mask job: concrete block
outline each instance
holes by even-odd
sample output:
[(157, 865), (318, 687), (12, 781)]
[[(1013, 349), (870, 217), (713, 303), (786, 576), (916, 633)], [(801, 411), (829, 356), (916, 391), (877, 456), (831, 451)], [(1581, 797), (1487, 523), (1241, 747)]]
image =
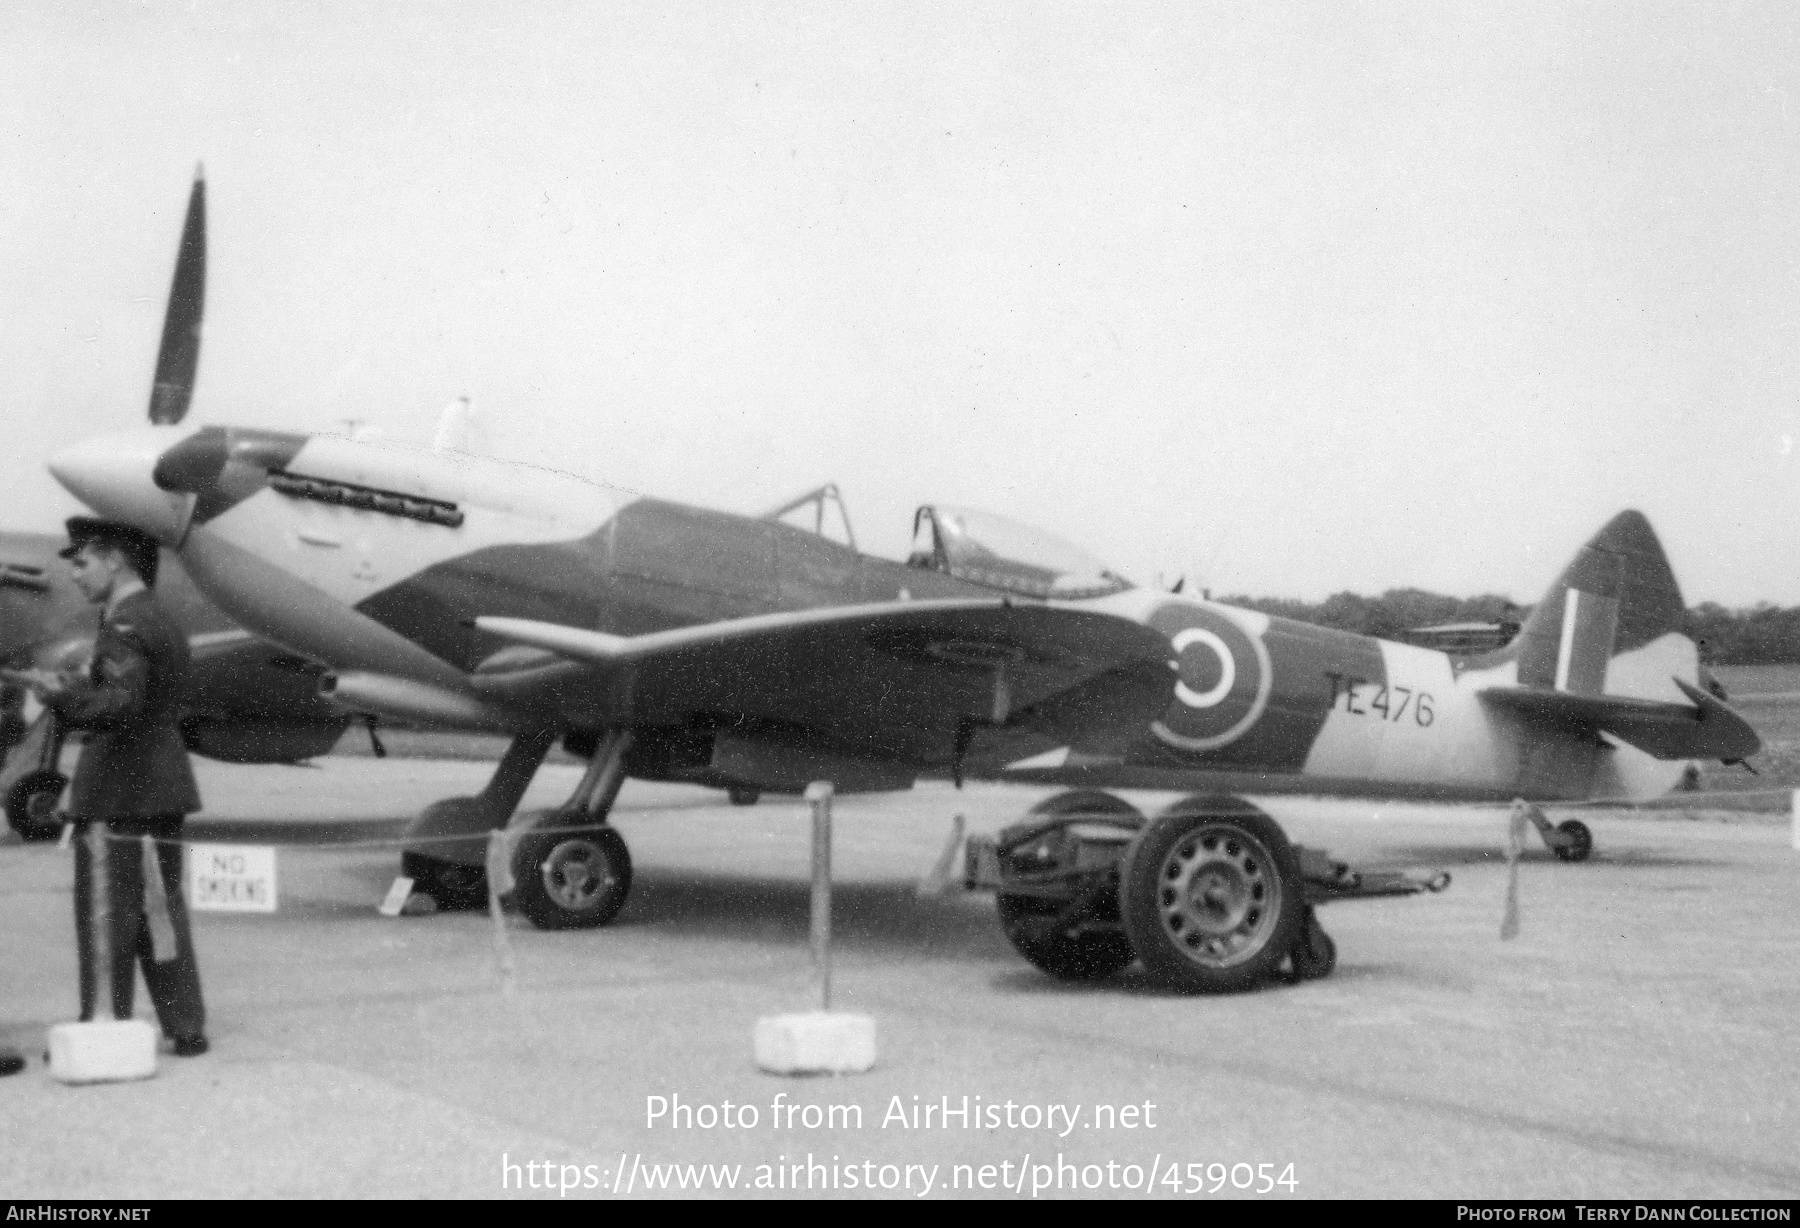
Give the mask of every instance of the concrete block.
[(870, 1016), (850, 1013), (819, 1011), (759, 1018), (754, 1029), (755, 1062), (761, 1070), (778, 1074), (860, 1073), (873, 1067), (876, 1059), (875, 1022)]
[(133, 1019), (66, 1023), (53, 1026), (49, 1031), (50, 1074), (62, 1082), (76, 1084), (143, 1079), (155, 1075), (157, 1060), (157, 1032), (148, 1022)]

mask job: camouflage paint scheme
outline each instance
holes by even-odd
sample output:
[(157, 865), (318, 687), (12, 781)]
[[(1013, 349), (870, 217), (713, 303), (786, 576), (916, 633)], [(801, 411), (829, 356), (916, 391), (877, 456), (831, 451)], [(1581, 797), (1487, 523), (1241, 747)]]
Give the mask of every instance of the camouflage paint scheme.
[[(982, 661), (945, 657), (955, 627), (918, 642), (915, 665), (877, 678), (869, 656), (844, 664), (877, 633), (858, 622), (861, 647), (816, 630), (810, 640), (748, 641), (735, 652), (673, 648), (634, 673), (631, 687), (582, 645), (850, 605), (893, 613), (904, 603), (995, 598), (996, 588), (936, 570), (876, 559), (794, 526), (625, 494), (562, 473), (347, 438), (228, 429), (160, 428), (78, 446), (55, 459), (52, 471), (91, 507), (159, 534), (222, 610), (263, 637), (349, 676), (406, 681), (400, 708), (437, 712), (444, 723), (522, 731), (553, 724), (577, 747), (612, 725), (640, 731), (627, 770), (642, 776), (797, 788), (777, 770), (721, 770), (714, 743), (726, 732), (770, 753), (802, 747), (905, 769), (1090, 785), (1476, 799), (1642, 797), (1667, 791), (1692, 756), (1739, 758), (1757, 748), (1754, 733), (1724, 705), (1698, 696), (1695, 646), (1678, 632), (1682, 600), (1650, 525), (1635, 511), (1618, 515), (1575, 558), (1511, 646), (1482, 656), (1454, 656), (1128, 585), (1091, 597), (1035, 600), (1012, 585), (1007, 608), (1047, 613), (1009, 640), (989, 623), (972, 639), (1015, 652), (1025, 703)], [(1153, 629), (1168, 672), (1147, 704), (1122, 641), (1082, 667), (1082, 634), (1102, 638), (1106, 619)], [(837, 708), (793, 679), (814, 670), (852, 695)], [(957, 670), (977, 678), (952, 702), (932, 692)], [(1051, 612), (1077, 633), (1057, 642)], [(997, 719), (979, 716), (989, 686)], [(1614, 735), (1629, 729), (1654, 755)]]

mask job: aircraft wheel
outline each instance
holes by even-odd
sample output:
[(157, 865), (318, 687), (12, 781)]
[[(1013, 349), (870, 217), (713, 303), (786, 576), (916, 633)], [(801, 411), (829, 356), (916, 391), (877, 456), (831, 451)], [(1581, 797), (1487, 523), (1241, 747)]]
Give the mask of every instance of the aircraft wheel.
[(415, 892), (430, 895), (439, 910), (463, 910), (486, 908), (488, 891), (485, 867), (454, 862), (406, 850), (402, 855), (402, 874), (413, 879)]
[(1337, 957), (1337, 948), (1335, 942), (1318, 921), (1314, 908), (1307, 906), (1301, 935), (1291, 952), (1292, 978), (1295, 982), (1323, 978), (1334, 970)]
[(1259, 810), (1231, 799), (1196, 798), (1177, 803), (1142, 831), (1125, 856), (1121, 879), (1121, 913), (1132, 947), (1154, 976), (1179, 989), (1213, 992), (1242, 990), (1272, 977), (1298, 944), (1306, 910), (1297, 858), (1281, 827)]
[(1557, 856), (1564, 861), (1575, 863), (1587, 860), (1591, 854), (1593, 843), (1591, 831), (1584, 823), (1578, 820), (1568, 820), (1558, 825), (1557, 831), (1567, 838), (1567, 842), (1556, 847), (1555, 851)]
[(632, 866), (626, 843), (614, 828), (601, 826), (585, 831), (541, 834), (528, 833), (520, 840), (514, 863), (515, 882), (514, 903), (540, 929), (595, 928), (611, 920), (624, 905), (632, 881)]
[(1026, 960), (1053, 977), (1068, 981), (1091, 981), (1109, 976), (1128, 966), (1135, 956), (1128, 938), (1119, 931), (1095, 931), (1070, 934), (1067, 920), (1058, 921), (1063, 902), (1040, 897), (1003, 893), (997, 896), (997, 911), (1005, 937)]
[(8, 824), (26, 841), (42, 841), (54, 839), (60, 834), (62, 822), (57, 813), (57, 805), (68, 783), (67, 777), (48, 769), (36, 769), (23, 776), (7, 791), (4, 807)]
[(761, 793), (759, 789), (748, 787), (732, 787), (727, 790), (729, 799), (732, 805), (742, 807), (753, 806), (759, 801)]

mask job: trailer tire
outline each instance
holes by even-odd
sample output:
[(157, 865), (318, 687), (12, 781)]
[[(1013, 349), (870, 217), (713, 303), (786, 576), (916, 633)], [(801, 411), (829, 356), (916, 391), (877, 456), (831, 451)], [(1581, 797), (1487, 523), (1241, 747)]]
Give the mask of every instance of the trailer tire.
[(1273, 977), (1299, 941), (1306, 908), (1298, 860), (1284, 832), (1268, 815), (1237, 799), (1198, 797), (1177, 802), (1149, 825), (1127, 851), (1121, 871), (1121, 914), (1131, 945), (1152, 975), (1171, 987), (1187, 991), (1224, 992), (1246, 989)]
[(1296, 982), (1324, 978), (1334, 970), (1337, 957), (1336, 943), (1320, 924), (1313, 906), (1307, 906), (1301, 934), (1291, 951), (1292, 980)]
[(1119, 931), (1090, 931), (1071, 933), (1067, 919), (1060, 917), (1065, 902), (1033, 896), (1001, 893), (995, 903), (1003, 933), (1022, 957), (1044, 972), (1060, 980), (1076, 982), (1099, 980), (1122, 970), (1136, 958), (1129, 940)]

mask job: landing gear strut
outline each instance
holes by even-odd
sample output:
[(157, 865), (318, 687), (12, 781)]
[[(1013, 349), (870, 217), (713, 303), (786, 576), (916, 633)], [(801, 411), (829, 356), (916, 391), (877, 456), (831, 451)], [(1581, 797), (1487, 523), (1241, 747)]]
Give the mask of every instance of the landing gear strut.
[(480, 796), (444, 799), (429, 806), (407, 830), (406, 839), (418, 842), (402, 853), (402, 874), (414, 880), (414, 890), (430, 895), (440, 908), (478, 908), (486, 906), (487, 886), (485, 867), (487, 833), (506, 824), (556, 738), (555, 730), (547, 729), (521, 734), (512, 741)]

